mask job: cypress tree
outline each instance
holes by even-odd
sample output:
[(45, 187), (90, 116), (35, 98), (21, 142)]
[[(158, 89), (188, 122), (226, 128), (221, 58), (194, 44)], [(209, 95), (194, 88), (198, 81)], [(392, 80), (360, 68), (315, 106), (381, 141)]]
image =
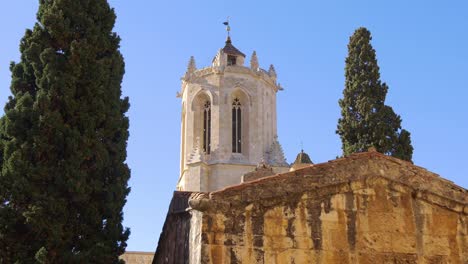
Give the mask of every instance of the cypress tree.
[(123, 58), (119, 50), (120, 39), (113, 29), (116, 17), (106, 0), (40, 0), (37, 22), (32, 30), (27, 30), (20, 44), (21, 62), (11, 64), (12, 79), (11, 84), (12, 95), (5, 107), (5, 114), (0, 123), (2, 167), (0, 178), (0, 263), (120, 263), (117, 257), (124, 252), (129, 233), (122, 225), (123, 216), (122, 211), (129, 190), (127, 183), (130, 176), (129, 167), (125, 164), (129, 122), (125, 114), (129, 107), (128, 98), (121, 98), (121, 83), (124, 72)]
[(388, 86), (380, 81), (380, 75), (375, 52), (370, 42), (372, 38), (370, 32), (365, 28), (358, 28), (350, 38), (348, 46), (348, 55), (346, 59), (345, 76), (345, 88), (343, 92), (343, 98), (338, 101), (341, 108), (341, 117), (338, 122), (338, 128), (336, 132), (341, 137), (343, 154), (348, 155), (355, 152), (361, 152), (366, 151), (370, 147), (375, 147), (379, 152), (405, 160), (411, 161), (413, 149), (411, 145), (410, 133), (401, 128), (401, 120), (400, 116), (396, 114), (390, 106), (385, 105), (386, 94), (388, 90)]

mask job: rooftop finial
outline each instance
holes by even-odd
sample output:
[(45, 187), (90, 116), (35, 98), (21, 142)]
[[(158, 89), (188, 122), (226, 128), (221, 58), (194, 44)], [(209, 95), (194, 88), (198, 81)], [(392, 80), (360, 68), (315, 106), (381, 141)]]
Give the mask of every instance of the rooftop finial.
[(229, 23), (229, 16), (228, 16), (226, 21), (222, 23), (226, 26), (226, 30), (228, 35), (228, 41), (230, 41), (230, 31), (231, 29)]

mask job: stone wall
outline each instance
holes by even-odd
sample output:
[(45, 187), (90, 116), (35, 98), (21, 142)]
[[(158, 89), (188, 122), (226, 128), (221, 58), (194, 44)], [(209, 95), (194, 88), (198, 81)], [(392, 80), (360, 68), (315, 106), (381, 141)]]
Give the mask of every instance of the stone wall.
[(202, 232), (203, 254), (202, 263), (417, 263), (418, 259), (426, 263), (467, 263), (467, 227), (468, 217), (452, 210), (432, 204), (415, 196), (411, 189), (394, 185), (382, 179), (374, 179), (365, 183), (344, 184), (330, 187), (326, 190), (316, 190), (298, 195), (267, 201), (232, 207), (225, 212), (212, 212), (203, 214), (203, 227)]
[(189, 202), (193, 209), (203, 212), (202, 219), (201, 263), (371, 263), (468, 263), (468, 211), (466, 190), (416, 166), (378, 154), (370, 153), (312, 167), (229, 188), (222, 191), (211, 193), (210, 197)]
[[(301, 263), (468, 263), (468, 191), (418, 166), (374, 152), (356, 154), (344, 158), (226, 188), (212, 193), (185, 193), (184, 204), (191, 219), (181, 221), (168, 217), (161, 237), (154, 263), (263, 263), (267, 264)], [(184, 244), (184, 251), (176, 255), (169, 246), (181, 248)], [(177, 238), (186, 241), (178, 246)], [(158, 262), (156, 259), (170, 259), (165, 262)], [(181, 196), (177, 191), (174, 197)]]

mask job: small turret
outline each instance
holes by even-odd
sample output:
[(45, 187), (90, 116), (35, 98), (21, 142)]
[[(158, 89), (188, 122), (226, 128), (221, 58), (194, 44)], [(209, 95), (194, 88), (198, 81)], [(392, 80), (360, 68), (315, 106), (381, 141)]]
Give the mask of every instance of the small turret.
[(231, 38), (228, 36), (223, 49), (222, 48), (223, 53), (227, 55), (227, 65), (230, 66), (234, 65), (238, 65), (242, 66), (244, 62), (245, 54), (240, 51), (235, 47), (232, 44)]
[(301, 151), (297, 156), (296, 159), (292, 165), (290, 171), (295, 171), (295, 170), (310, 166), (311, 165), (313, 165), (313, 163), (310, 158), (309, 155), (302, 150)]

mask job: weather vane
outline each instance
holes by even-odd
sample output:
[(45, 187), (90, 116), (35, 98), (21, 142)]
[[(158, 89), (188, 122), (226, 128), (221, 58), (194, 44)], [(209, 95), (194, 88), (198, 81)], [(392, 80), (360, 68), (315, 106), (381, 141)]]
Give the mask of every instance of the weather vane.
[(231, 29), (229, 23), (229, 16), (228, 16), (226, 21), (222, 23), (226, 26), (226, 30), (228, 34), (228, 37), (230, 37), (230, 31)]

